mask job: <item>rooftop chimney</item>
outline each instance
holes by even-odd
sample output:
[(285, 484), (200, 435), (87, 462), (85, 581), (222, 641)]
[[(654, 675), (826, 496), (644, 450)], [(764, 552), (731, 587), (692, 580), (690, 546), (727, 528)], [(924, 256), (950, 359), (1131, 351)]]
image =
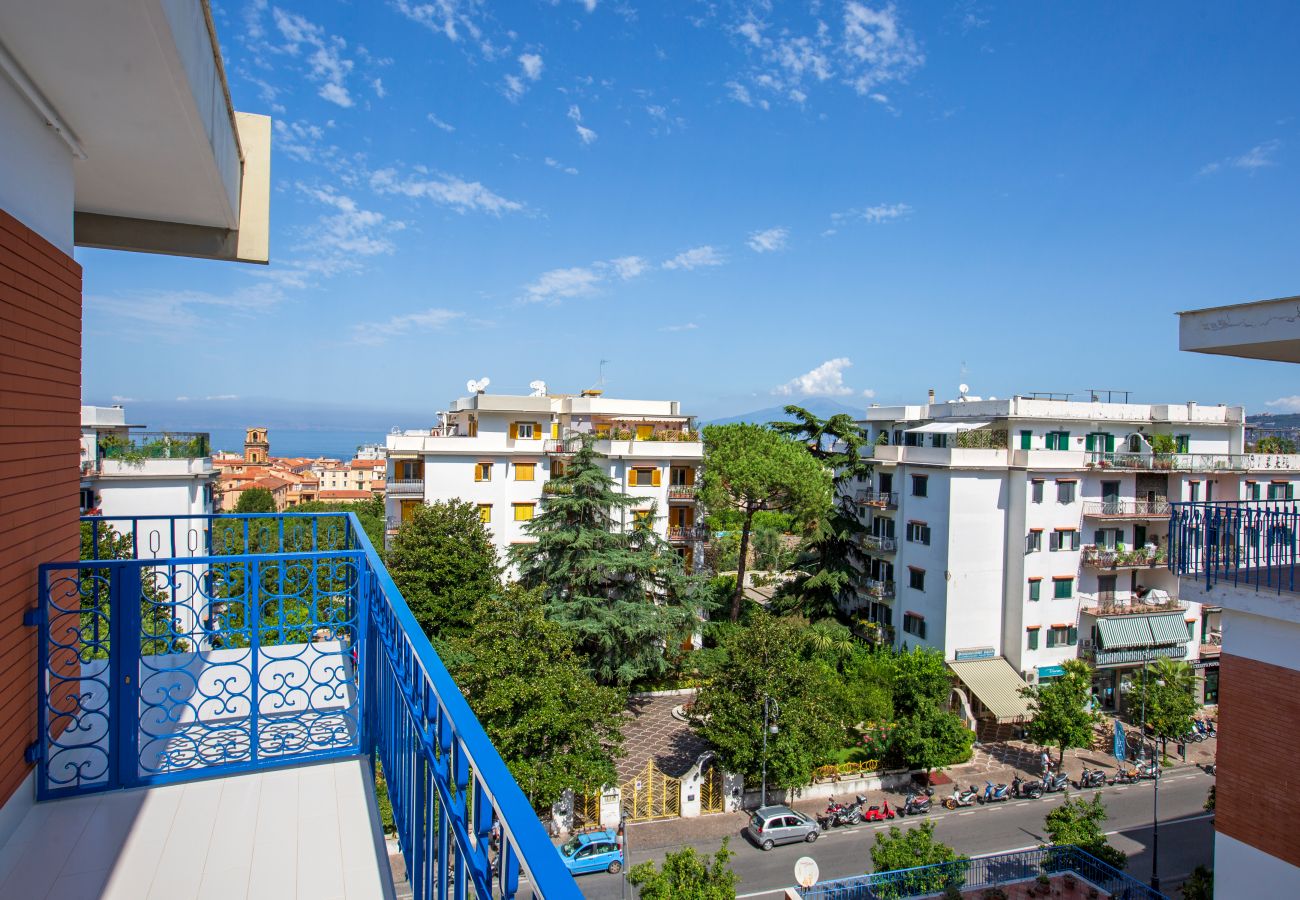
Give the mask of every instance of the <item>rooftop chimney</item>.
[(935, 390), (931, 388), (928, 392), (928, 404), (935, 404)]

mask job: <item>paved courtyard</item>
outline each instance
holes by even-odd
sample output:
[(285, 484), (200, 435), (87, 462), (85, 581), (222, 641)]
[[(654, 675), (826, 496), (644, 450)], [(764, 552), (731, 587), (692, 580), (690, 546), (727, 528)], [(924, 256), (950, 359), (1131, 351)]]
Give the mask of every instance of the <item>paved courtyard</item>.
[(647, 761), (653, 760), (660, 771), (670, 776), (681, 776), (708, 748), (708, 744), (691, 730), (687, 724), (671, 715), (674, 708), (692, 699), (692, 695), (631, 697), (629, 701), (626, 722), (623, 730), (625, 755), (616, 762), (620, 782), (645, 771)]

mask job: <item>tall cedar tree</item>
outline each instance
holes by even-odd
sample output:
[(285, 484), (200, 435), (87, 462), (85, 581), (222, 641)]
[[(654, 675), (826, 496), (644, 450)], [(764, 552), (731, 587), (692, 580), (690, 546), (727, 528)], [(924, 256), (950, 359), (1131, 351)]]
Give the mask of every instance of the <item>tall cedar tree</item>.
[(422, 628), (432, 638), (446, 638), (461, 634), (469, 629), (474, 611), (480, 600), (501, 590), (501, 570), (493, 543), (474, 504), (455, 499), (417, 506), (411, 520), (403, 523), (385, 557), (388, 570)]
[(623, 685), (660, 675), (666, 668), (665, 649), (681, 645), (698, 617), (692, 607), (694, 583), (684, 572), (681, 559), (649, 526), (638, 524), (624, 526), (620, 513), (643, 503), (644, 499), (620, 493), (600, 462), (606, 457), (594, 450), (592, 438), (585, 438), (560, 476), (552, 478), (540, 512), (522, 527), (533, 542), (514, 546), (510, 554), (524, 586), (541, 588), (548, 616), (571, 633), (575, 650), (601, 685)]
[(1092, 669), (1085, 660), (1068, 660), (1063, 663), (1064, 673), (1049, 683), (1021, 688), (1020, 692), (1026, 699), (1032, 716), (1027, 735), (1035, 742), (1045, 746), (1059, 747), (1059, 759), (1062, 764), (1065, 750), (1071, 748), (1085, 748), (1091, 746), (1094, 724), (1101, 716), (1088, 708), (1092, 695)]
[(449, 669), (483, 727), (525, 793), (539, 811), (549, 807), (565, 789), (594, 790), (616, 778), (612, 757), (621, 752), (621, 727), (625, 696), (621, 690), (595, 685), (573, 650), (570, 636), (559, 625), (546, 619), (539, 593), (513, 585), (503, 593), (498, 591), (477, 604), (468, 630), (445, 645)]
[(865, 569), (860, 540), (866, 530), (859, 516), (856, 499), (850, 487), (855, 480), (870, 474), (872, 468), (861, 452), (867, 441), (849, 414), (838, 414), (823, 420), (795, 404), (783, 409), (795, 421), (770, 423), (773, 429), (803, 442), (809, 453), (822, 462), (833, 477), (833, 502), (828, 513), (820, 517), (801, 543), (795, 567), (799, 574), (783, 585), (772, 601), (778, 611), (798, 613), (813, 621), (838, 615), (844, 601), (854, 594), (854, 579)]
[(731, 621), (739, 621), (750, 536), (755, 514), (764, 511), (781, 511), (790, 513), (799, 521), (809, 522), (818, 520), (830, 506), (831, 476), (821, 462), (808, 453), (803, 443), (764, 426), (737, 423), (708, 426), (704, 429), (705, 454), (701, 498), (710, 511), (737, 510), (743, 515), (737, 579), (732, 598)]

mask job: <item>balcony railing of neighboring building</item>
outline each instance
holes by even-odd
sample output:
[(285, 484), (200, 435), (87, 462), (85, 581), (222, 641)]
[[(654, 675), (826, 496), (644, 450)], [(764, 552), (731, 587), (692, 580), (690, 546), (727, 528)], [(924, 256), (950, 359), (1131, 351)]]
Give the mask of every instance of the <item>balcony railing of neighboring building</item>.
[[(418, 624), (354, 514), (328, 513), (90, 519), (90, 554), (98, 558), (41, 565), (39, 606), (26, 621), (39, 629), (41, 685), (36, 785), (38, 800), (343, 758), (369, 757), (381, 764), (401, 850), (415, 897), (514, 897), (523, 875), (538, 898), (579, 898), (579, 893), (534, 811)], [(183, 535), (170, 557), (145, 559), (119, 537), (159, 532)]]
[(1104, 518), (1110, 517), (1119, 518), (1143, 518), (1166, 519), (1171, 511), (1168, 499), (1147, 500), (1123, 499), (1084, 502), (1084, 515), (1089, 517)]
[(895, 552), (897, 548), (897, 540), (893, 537), (882, 536), (870, 534), (864, 534), (861, 539), (861, 543), (864, 549), (879, 552)]
[(895, 595), (895, 583), (891, 581), (875, 579), (867, 577), (861, 577), (858, 581), (859, 586), (863, 593), (878, 599), (893, 599)]
[(1018, 883), (1033, 885), (1041, 875), (1060, 883), (1071, 877), (1088, 883), (1104, 896), (1129, 898), (1133, 900), (1168, 900), (1165, 896), (1132, 877), (1074, 846), (1048, 846), (1021, 851), (980, 856), (968, 859), (826, 881), (801, 890), (801, 896), (807, 900), (900, 900), (907, 898), (943, 895), (950, 885), (966, 896), (978, 896), (984, 891)]
[(1123, 549), (1092, 545), (1084, 545), (1081, 549), (1081, 561), (1085, 565), (1101, 569), (1122, 569), (1153, 568), (1166, 562), (1166, 551), (1162, 548), (1147, 548)]
[(859, 505), (875, 508), (888, 509), (896, 509), (898, 504), (898, 493), (892, 491), (858, 490), (857, 495), (857, 501)]
[(97, 440), (98, 455), (100, 459), (120, 461), (132, 463), (153, 459), (193, 459), (211, 456), (211, 444), (209, 432), (133, 432), (128, 436), (104, 435)]
[(1216, 472), (1274, 471), (1291, 472), (1300, 471), (1300, 454), (1239, 454), (1108, 452), (1095, 451), (1088, 454), (1088, 466), (1092, 468), (1151, 471)]
[(394, 479), (386, 483), (386, 491), (387, 495), (422, 496), (424, 492), (424, 478), (408, 478), (406, 479)]
[(681, 526), (669, 525), (667, 531), (668, 541), (683, 543), (697, 541), (707, 541), (710, 536), (708, 529), (703, 526)]
[(1081, 604), (1083, 611), (1096, 616), (1106, 617), (1117, 616), (1144, 615), (1184, 611), (1188, 608), (1187, 603), (1177, 598), (1171, 598), (1157, 602), (1144, 602), (1138, 599), (1120, 600), (1103, 595), (1091, 599), (1084, 597)]
[(1293, 500), (1261, 500), (1255, 501), (1180, 502), (1172, 504), (1170, 523), (1170, 547), (1169, 568), (1176, 574), (1203, 581), (1207, 589), (1220, 583), (1294, 593), (1300, 590), (1300, 580), (1297, 576), (1297, 537), (1300, 533), (1300, 504)]
[(693, 501), (696, 496), (697, 485), (669, 485), (668, 490), (668, 499), (671, 501)]
[(1140, 648), (1122, 648), (1111, 650), (1096, 647), (1080, 649), (1080, 658), (1088, 661), (1097, 666), (1129, 665), (1152, 661), (1157, 658), (1165, 657), (1173, 659), (1183, 659), (1187, 652), (1185, 643)]

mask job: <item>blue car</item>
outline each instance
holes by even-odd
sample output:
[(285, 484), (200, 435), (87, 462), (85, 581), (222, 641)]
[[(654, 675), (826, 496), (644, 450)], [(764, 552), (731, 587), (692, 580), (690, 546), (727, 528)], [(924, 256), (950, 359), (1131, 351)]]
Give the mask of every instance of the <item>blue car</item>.
[(602, 871), (615, 874), (621, 871), (623, 866), (623, 854), (615, 832), (611, 830), (587, 832), (573, 836), (564, 844), (558, 848), (563, 861), (570, 873), (574, 875)]

